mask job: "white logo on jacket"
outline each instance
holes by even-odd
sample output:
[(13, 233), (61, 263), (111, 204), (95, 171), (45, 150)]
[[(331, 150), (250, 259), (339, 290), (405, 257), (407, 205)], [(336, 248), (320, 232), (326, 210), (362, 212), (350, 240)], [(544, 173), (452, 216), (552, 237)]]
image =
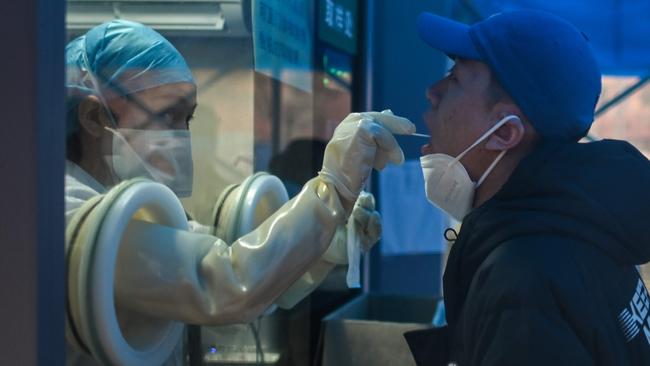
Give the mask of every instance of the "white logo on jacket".
[(631, 341), (639, 334), (642, 328), (647, 342), (650, 346), (650, 317), (648, 316), (650, 309), (650, 300), (646, 289), (641, 279), (639, 279), (635, 292), (630, 303), (629, 308), (625, 308), (618, 316), (619, 324), (620, 325), (627, 342)]

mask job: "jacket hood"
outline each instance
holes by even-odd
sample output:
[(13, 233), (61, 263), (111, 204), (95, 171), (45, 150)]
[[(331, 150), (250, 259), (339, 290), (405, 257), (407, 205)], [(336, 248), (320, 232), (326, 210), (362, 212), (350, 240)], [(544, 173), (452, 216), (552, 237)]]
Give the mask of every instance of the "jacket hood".
[(463, 222), (461, 230), (449, 255), (444, 275), (444, 290), (448, 321), (450, 325), (457, 320), (464, 296), (469, 287), (475, 272), (488, 255), (497, 247), (508, 240), (519, 239), (525, 241), (527, 237), (563, 237), (593, 245), (623, 265), (641, 264), (650, 261), (650, 171), (650, 162), (638, 150), (624, 141), (604, 140), (598, 142), (586, 143), (544, 142), (522, 160), (509, 179), (495, 196), (468, 214)]
[(520, 236), (559, 235), (575, 239), (597, 247), (623, 265), (642, 264), (650, 261), (650, 161), (630, 144), (622, 141), (604, 140), (599, 142), (582, 143), (545, 142), (521, 162), (507, 182), (495, 196), (470, 214), (463, 225), (470, 238), (488, 244), (478, 252), (491, 251), (498, 243)]

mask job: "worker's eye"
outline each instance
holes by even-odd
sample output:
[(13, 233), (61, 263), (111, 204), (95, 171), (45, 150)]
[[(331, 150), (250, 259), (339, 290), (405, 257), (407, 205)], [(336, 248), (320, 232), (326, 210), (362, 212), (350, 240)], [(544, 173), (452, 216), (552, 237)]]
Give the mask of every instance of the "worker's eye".
[(157, 113), (153, 114), (152, 113), (152, 118), (155, 123), (163, 125), (171, 124), (172, 123), (174, 118), (174, 114), (173, 111), (169, 110), (164, 110)]

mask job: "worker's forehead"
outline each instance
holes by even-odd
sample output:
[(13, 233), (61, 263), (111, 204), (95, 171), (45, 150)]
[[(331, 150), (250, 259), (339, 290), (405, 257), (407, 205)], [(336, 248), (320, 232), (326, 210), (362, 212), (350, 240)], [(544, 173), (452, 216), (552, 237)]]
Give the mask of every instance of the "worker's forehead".
[(158, 86), (140, 91), (127, 96), (121, 100), (129, 105), (142, 106), (153, 112), (157, 112), (171, 107), (175, 107), (188, 109), (196, 107), (196, 97), (197, 91), (195, 85), (188, 83), (172, 83)]
[(196, 99), (196, 88), (193, 84), (187, 83), (174, 83), (170, 84), (166, 84), (147, 89), (139, 92), (136, 94), (153, 99), (164, 101), (175, 101), (189, 104), (193, 104)]

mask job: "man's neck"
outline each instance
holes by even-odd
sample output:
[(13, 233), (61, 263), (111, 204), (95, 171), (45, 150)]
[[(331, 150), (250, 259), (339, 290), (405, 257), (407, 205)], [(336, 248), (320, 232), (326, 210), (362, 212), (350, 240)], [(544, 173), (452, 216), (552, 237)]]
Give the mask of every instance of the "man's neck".
[(473, 207), (475, 208), (480, 206), (499, 192), (503, 186), (510, 178), (512, 174), (519, 164), (522, 159), (526, 156), (528, 152), (524, 153), (517, 151), (512, 152), (508, 152), (500, 162), (496, 166), (493, 171), (489, 174), (480, 186), (476, 189), (474, 199)]
[(473, 207), (475, 208), (480, 206), (497, 194), (510, 178), (513, 173), (521, 161), (538, 147), (542, 140), (532, 126), (528, 126), (524, 137), (518, 145), (507, 152), (491, 173), (487, 176), (483, 183), (476, 189), (474, 199)]
[(508, 151), (494, 169), (477, 189), (474, 195), (474, 208), (479, 207), (497, 194), (510, 178), (521, 161), (533, 151), (537, 143), (530, 143), (516, 149)]

